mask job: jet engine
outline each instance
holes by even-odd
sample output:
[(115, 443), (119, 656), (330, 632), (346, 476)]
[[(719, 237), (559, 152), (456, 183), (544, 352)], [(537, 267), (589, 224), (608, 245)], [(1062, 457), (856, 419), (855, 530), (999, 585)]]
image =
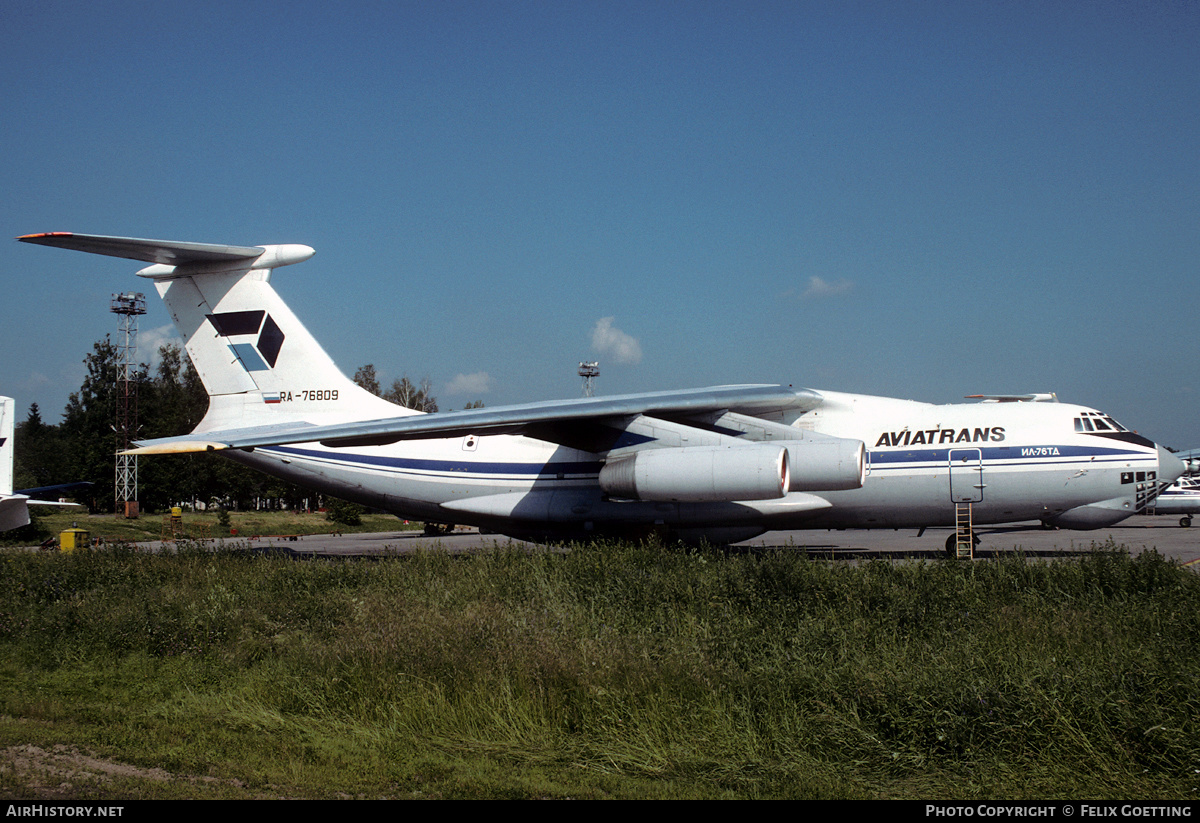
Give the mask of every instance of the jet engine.
[(808, 492), (842, 490), (861, 488), (865, 478), (865, 444), (859, 440), (830, 437), (778, 443), (787, 448), (789, 456), (790, 486), (788, 490)]
[(679, 502), (708, 502), (776, 499), (785, 496), (790, 486), (788, 449), (777, 444), (756, 443), (732, 446), (664, 448), (645, 450), (609, 461), (600, 471), (599, 484), (606, 494), (618, 498), (648, 501)]

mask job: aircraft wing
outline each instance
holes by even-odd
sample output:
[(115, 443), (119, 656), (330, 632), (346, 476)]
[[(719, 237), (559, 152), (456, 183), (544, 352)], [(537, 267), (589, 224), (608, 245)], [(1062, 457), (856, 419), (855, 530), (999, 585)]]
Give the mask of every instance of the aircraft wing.
[(623, 419), (638, 415), (673, 417), (725, 410), (755, 416), (787, 411), (802, 412), (819, 406), (823, 398), (810, 390), (765, 384), (727, 386), (593, 398), (539, 402), (510, 406), (397, 417), (337, 424), (289, 423), (240, 429), (200, 432), (184, 436), (142, 441), (129, 454), (157, 454), (242, 449), (318, 441), (326, 445), (347, 446), (382, 445), (406, 439), (448, 438), (473, 434), (520, 434), (552, 442), (571, 443), (571, 430), (577, 426)]

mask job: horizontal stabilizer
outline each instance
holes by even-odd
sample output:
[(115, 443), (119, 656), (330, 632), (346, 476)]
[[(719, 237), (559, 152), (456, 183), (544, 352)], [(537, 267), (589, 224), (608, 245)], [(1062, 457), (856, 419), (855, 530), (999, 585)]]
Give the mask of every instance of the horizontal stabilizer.
[(25, 502), (27, 506), (40, 506), (54, 508), (82, 508), (84, 504), (69, 501), (29, 499)]
[(81, 234), (66, 232), (48, 232), (17, 237), (18, 241), (173, 266), (195, 263), (229, 262), (254, 259), (263, 254), (264, 248), (145, 239)]
[(207, 432), (194, 432), (190, 434), (137, 442), (139, 446), (121, 453), (126, 454), (180, 454), (223, 450), (230, 448), (249, 448), (254, 446), (316, 441), (315, 432), (320, 428), (307, 422), (293, 422)]
[(229, 448), (227, 444), (211, 441), (199, 441), (184, 437), (179, 438), (168, 438), (173, 442), (155, 442), (149, 445), (121, 451), (117, 454), (126, 455), (152, 455), (196, 453), (223, 450)]

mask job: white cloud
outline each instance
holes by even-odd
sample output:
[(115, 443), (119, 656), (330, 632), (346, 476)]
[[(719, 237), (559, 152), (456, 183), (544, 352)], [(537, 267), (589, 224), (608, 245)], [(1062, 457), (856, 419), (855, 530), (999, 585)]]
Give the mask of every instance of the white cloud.
[(494, 380), (485, 372), (482, 371), (470, 374), (458, 374), (446, 385), (445, 394), (450, 395), (477, 395), (487, 393), (491, 390)]
[[(167, 344), (173, 344), (183, 348), (183, 342), (177, 335), (175, 327), (172, 323), (155, 328), (138, 330), (136, 362), (148, 364), (150, 374), (154, 374), (160, 362), (159, 351), (160, 347)], [(114, 342), (117, 342), (114, 335)]]
[(801, 298), (822, 298), (836, 296), (850, 292), (853, 288), (853, 282), (846, 280), (841, 280), (831, 283), (817, 276), (811, 276), (808, 288), (802, 293)]
[(592, 332), (592, 346), (594, 350), (602, 354), (610, 356), (618, 363), (625, 364), (635, 364), (641, 361), (642, 355), (641, 347), (637, 339), (616, 328), (612, 324), (615, 317), (608, 317), (598, 320)]
[(43, 387), (51, 385), (53, 381), (41, 372), (33, 371), (25, 382), (25, 386), (31, 389), (39, 389)]

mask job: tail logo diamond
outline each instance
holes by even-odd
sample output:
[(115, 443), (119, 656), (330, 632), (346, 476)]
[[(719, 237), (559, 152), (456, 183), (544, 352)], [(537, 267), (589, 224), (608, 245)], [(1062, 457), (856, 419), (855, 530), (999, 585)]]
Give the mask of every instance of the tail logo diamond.
[[(206, 316), (219, 336), (229, 339), (229, 347), (243, 367), (249, 372), (269, 370), (275, 366), (285, 337), (284, 333), (265, 310), (216, 313)], [(233, 339), (255, 337), (254, 342)]]

